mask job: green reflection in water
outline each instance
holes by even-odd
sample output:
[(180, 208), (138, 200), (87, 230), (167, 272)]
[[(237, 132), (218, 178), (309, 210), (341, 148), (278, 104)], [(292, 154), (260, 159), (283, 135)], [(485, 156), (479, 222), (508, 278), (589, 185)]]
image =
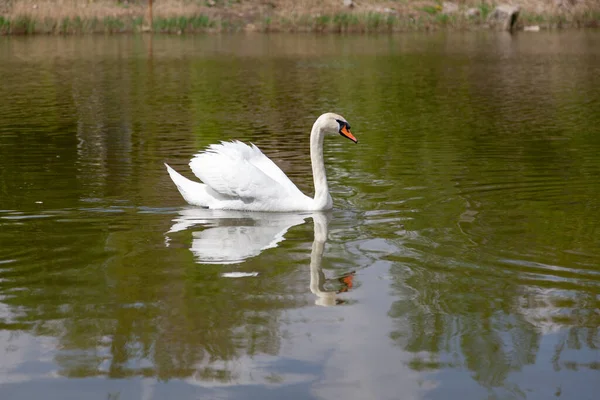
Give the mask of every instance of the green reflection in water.
[[(598, 33), (515, 35), (478, 34), (384, 36), (380, 37), (252, 36), (36, 38), (2, 38), (1, 48), (0, 124), (0, 330), (46, 342), (42, 353), (26, 353), (27, 346), (8, 336), (18, 360), (1, 365), (14, 394), (29, 393), (16, 377), (45, 382), (45, 368), (66, 377), (152, 377), (168, 381), (250, 385), (321, 397), (352, 397), (392, 397), (401, 381), (387, 375), (396, 370), (408, 392), (435, 398), (454, 393), (453, 378), (477, 399), (485, 395), (548, 398), (547, 394), (596, 393), (591, 375), (599, 369), (599, 222), (600, 174)], [(192, 154), (212, 142), (236, 138), (256, 143), (306, 192), (313, 190), (308, 157), (308, 131), (319, 113), (332, 110), (347, 117), (361, 143), (357, 147), (333, 138), (327, 140), (325, 154), (334, 203), (327, 243), (321, 246), (310, 215), (276, 222), (264, 216), (190, 216), (162, 166), (164, 160), (183, 172)], [(242, 234), (254, 239), (228, 249), (258, 245), (241, 264), (207, 264), (201, 254)], [(224, 272), (259, 274), (238, 279), (223, 277)], [(173, 386), (182, 398), (191, 397), (182, 386)], [(275, 235), (271, 245), (259, 244), (269, 235)], [(317, 301), (327, 295), (344, 301)], [(342, 303), (332, 309), (313, 305)], [(370, 366), (359, 373), (355, 364)]]

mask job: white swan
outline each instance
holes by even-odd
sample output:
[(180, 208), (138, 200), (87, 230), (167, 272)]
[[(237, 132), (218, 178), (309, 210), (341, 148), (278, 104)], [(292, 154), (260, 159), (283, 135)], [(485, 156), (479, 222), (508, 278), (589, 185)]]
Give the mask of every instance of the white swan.
[(166, 164), (169, 175), (186, 201), (192, 205), (213, 209), (260, 211), (317, 211), (331, 209), (332, 203), (325, 172), (323, 153), (323, 138), (326, 133), (338, 133), (357, 143), (357, 139), (350, 133), (350, 125), (342, 116), (332, 113), (324, 113), (313, 124), (310, 137), (310, 154), (314, 179), (315, 197), (311, 198), (303, 194), (276, 164), (267, 157), (254, 145), (249, 146), (238, 141), (210, 145), (207, 150), (196, 155), (189, 164), (193, 172), (203, 183), (194, 182), (182, 176)]

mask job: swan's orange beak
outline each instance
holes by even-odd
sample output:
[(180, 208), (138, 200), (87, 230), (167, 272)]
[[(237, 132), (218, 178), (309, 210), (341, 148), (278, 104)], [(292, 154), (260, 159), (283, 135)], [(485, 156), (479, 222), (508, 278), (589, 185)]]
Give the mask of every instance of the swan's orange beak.
[(358, 141), (350, 131), (347, 127), (346, 125), (345, 125), (341, 127), (340, 134), (351, 140), (355, 143), (359, 142)]

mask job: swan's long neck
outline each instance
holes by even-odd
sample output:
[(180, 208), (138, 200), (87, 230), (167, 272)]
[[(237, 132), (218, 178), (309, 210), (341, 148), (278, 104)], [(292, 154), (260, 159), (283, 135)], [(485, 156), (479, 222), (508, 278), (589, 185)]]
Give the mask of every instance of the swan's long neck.
[(324, 209), (330, 206), (330, 197), (324, 164), (323, 151), (323, 145), (324, 131), (317, 120), (312, 127), (310, 139), (310, 152), (313, 175), (315, 193), (314, 200), (316, 209)]

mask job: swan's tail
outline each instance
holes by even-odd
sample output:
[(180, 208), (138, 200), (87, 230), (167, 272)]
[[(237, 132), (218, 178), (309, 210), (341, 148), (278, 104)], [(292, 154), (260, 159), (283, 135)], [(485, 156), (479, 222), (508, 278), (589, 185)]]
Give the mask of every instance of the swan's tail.
[(192, 205), (204, 207), (209, 207), (211, 202), (215, 198), (208, 193), (207, 185), (196, 182), (190, 180), (177, 172), (167, 164), (165, 163), (168, 172), (172, 180), (183, 197), (185, 201)]

